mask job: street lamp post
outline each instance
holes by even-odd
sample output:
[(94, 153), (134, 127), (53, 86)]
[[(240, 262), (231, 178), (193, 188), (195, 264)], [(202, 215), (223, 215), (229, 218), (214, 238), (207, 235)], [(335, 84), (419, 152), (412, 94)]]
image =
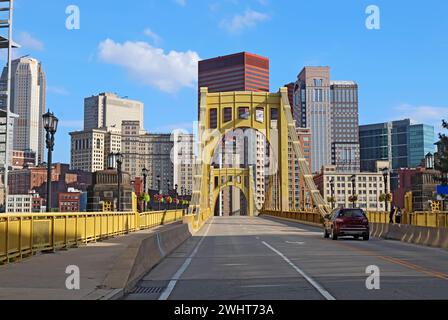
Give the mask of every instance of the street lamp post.
[(143, 201), (143, 209), (145, 213), (146, 211), (146, 200), (147, 186), (147, 182), (148, 170), (145, 168), (142, 169), (143, 183), (143, 194), (145, 198)]
[(117, 202), (118, 212), (120, 212), (122, 211), (121, 202), (121, 193), (122, 175), (122, 171), (123, 155), (120, 153), (118, 153), (114, 156), (116, 156), (117, 172), (118, 176), (117, 182), (118, 180), (118, 200)]
[(157, 181), (157, 191), (159, 195), (161, 192), (161, 188), (160, 190), (161, 186), (161, 179), (159, 174), (156, 179)]
[(54, 116), (54, 114), (49, 111), (42, 116), (43, 121), (43, 125), (46, 132), (46, 145), (48, 150), (47, 169), (47, 196), (46, 211), (51, 213), (51, 195), (52, 173), (52, 152), (54, 148), (55, 141), (54, 136), (57, 130), (58, 122), (58, 118)]
[(388, 179), (389, 170), (388, 168), (384, 168), (382, 169), (384, 184), (384, 191), (385, 199), (384, 197), (385, 207), (385, 211), (388, 212), (388, 199), (387, 195), (388, 193), (387, 189)]
[(356, 179), (356, 175), (352, 175), (351, 177), (352, 187), (352, 196), (353, 208), (355, 208), (355, 191)]
[(330, 182), (331, 194), (332, 202), (331, 206), (332, 204), (332, 209), (334, 209), (335, 200), (334, 195), (334, 186), (335, 182), (334, 178), (331, 178)]
[[(159, 174), (156, 179), (157, 181), (157, 192), (160, 197), (161, 191), (160, 189), (161, 185), (161, 179)], [(159, 196), (158, 207), (159, 212), (160, 210), (160, 204), (161, 200)]]

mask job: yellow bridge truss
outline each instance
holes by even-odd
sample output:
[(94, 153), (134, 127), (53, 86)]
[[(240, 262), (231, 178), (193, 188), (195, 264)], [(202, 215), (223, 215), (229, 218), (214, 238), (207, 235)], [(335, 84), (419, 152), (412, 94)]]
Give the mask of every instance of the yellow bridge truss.
[(291, 145), (299, 167), (299, 173), (304, 183), (305, 190), (309, 193), (314, 204), (316, 213), (326, 216), (331, 210), (315, 185), (308, 163), (303, 154), (289, 104), (287, 88), (280, 88), (279, 93), (251, 92), (235, 92), (209, 93), (207, 88), (200, 88), (200, 112), (198, 134), (198, 158), (194, 168), (193, 194), (189, 214), (213, 214), (216, 200), (220, 190), (228, 186), (240, 188), (247, 198), (249, 215), (254, 215), (254, 195), (253, 168), (245, 169), (236, 168), (216, 169), (211, 166), (215, 150), (226, 134), (237, 129), (253, 129), (264, 134), (273, 151), (272, 156), (277, 164), (275, 173), (268, 178), (269, 183), (265, 193), (265, 203), (262, 210), (277, 211), (290, 211), (289, 194), (289, 157), (288, 150)]

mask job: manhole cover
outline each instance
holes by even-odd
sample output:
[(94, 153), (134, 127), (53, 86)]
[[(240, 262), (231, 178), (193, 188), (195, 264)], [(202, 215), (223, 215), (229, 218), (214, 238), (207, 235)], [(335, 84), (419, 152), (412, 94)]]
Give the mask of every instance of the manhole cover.
[(131, 293), (132, 294), (157, 294), (162, 293), (165, 288), (163, 287), (144, 287), (136, 286)]

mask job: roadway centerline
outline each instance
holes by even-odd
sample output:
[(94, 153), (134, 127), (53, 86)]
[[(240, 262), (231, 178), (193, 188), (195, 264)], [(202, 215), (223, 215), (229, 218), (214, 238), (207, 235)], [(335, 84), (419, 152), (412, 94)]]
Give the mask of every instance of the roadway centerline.
[(325, 299), (330, 300), (336, 300), (330, 293), (314, 280), (310, 277), (303, 271), (293, 263), (282, 253), (264, 241), (262, 243), (271, 250), (277, 254), (291, 266), (317, 290)]
[(353, 251), (361, 253), (370, 256), (372, 256), (391, 263), (409, 268), (409, 269), (423, 273), (430, 276), (445, 280), (448, 280), (448, 274), (426, 268), (412, 263), (401, 259), (389, 256), (379, 254), (373, 251), (367, 249), (354, 247), (350, 245), (334, 242), (340, 246), (345, 247)]
[(183, 274), (187, 269), (191, 263), (193, 258), (195, 257), (202, 243), (205, 239), (206, 238), (213, 223), (214, 218), (212, 218), (206, 231), (197, 245), (191, 254), (185, 261), (183, 264), (175, 274), (169, 283), (166, 289), (161, 295), (158, 300), (167, 300), (171, 294), (177, 283), (177, 282)]

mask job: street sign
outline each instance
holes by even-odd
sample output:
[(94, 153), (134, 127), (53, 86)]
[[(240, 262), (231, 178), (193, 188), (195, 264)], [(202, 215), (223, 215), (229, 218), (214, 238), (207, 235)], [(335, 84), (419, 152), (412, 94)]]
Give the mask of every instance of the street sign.
[(437, 194), (440, 195), (448, 195), (448, 186), (437, 186)]

